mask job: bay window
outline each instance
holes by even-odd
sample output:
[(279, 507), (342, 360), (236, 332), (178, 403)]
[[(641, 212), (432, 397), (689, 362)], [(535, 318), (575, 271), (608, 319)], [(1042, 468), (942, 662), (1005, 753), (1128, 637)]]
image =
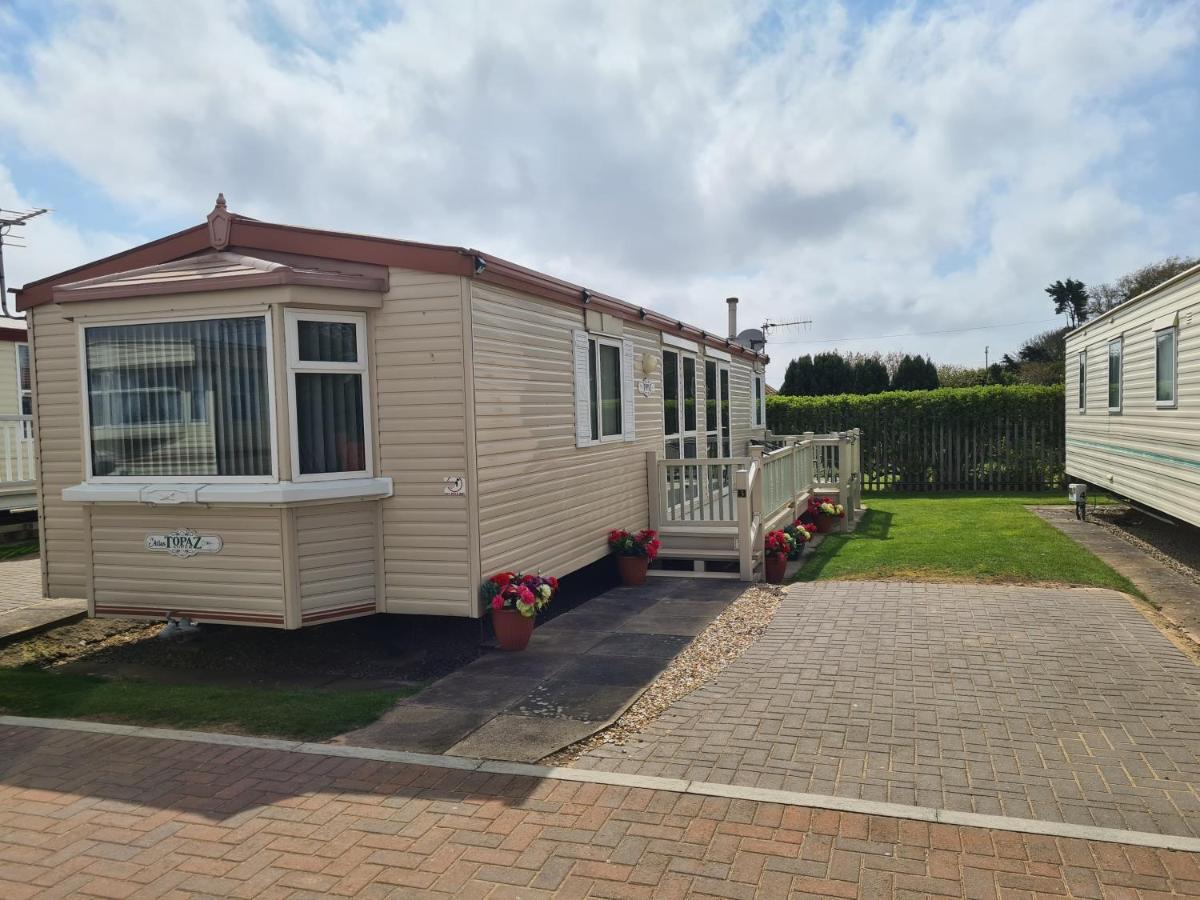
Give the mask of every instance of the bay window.
[(83, 336), (87, 410), (88, 476), (100, 480), (160, 478), (184, 481), (235, 480), (268, 481), (274, 476), (268, 326), (264, 315), (147, 323), (86, 326)]
[[(88, 480), (97, 482), (270, 483), (279, 481), (275, 437), (275, 377), (269, 314), (246, 315), (83, 326), (82, 338), (85, 391)], [(280, 363), (280, 377), (285, 377), (293, 482), (368, 476), (372, 470), (365, 315), (289, 309), (284, 311), (286, 366)]]
[(292, 463), (294, 480), (321, 480), (368, 474), (371, 470), (369, 438), (369, 402), (367, 390), (366, 320), (364, 315), (287, 310), (288, 352), (288, 384), (292, 431)]

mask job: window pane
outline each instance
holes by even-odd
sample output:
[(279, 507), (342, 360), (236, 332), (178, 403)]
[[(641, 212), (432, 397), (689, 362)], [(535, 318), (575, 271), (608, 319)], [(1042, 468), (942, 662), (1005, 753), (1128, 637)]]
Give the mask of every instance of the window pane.
[(597, 366), (597, 345), (595, 340), (589, 340), (589, 379), (591, 430), (591, 439), (594, 441), (599, 439), (599, 392)]
[(756, 376), (754, 380), (755, 394), (755, 409), (754, 420), (756, 425), (762, 425), (763, 395), (763, 383), (761, 378)]
[(1170, 403), (1174, 401), (1175, 387), (1175, 333), (1173, 329), (1158, 333), (1156, 344), (1156, 402)]
[(298, 452), (301, 475), (365, 470), (365, 437), (362, 400), (362, 375), (355, 373), (296, 373), (295, 382)]
[(685, 437), (683, 443), (683, 458), (697, 458), (698, 451), (696, 437)]
[(719, 450), (718, 441), (716, 435), (712, 433), (710, 433), (707, 438), (706, 445), (706, 456), (709, 458), (717, 458), (719, 455)]
[(602, 436), (622, 434), (621, 371), (621, 349), (602, 343), (599, 347), (600, 359), (600, 390), (602, 401), (601, 412)]
[(663, 386), (665, 435), (679, 434), (678, 387), (678, 354), (664, 350), (663, 357)]
[[(706, 430), (711, 433), (716, 431), (718, 427), (717, 418), (717, 386), (716, 363), (706, 360), (705, 367), (705, 420)], [(717, 453), (713, 452), (708, 455), (715, 457)]]
[(683, 357), (684, 432), (695, 432), (697, 423), (696, 418), (696, 360), (689, 357)]
[[(726, 446), (728, 447), (728, 440), (730, 425), (730, 397), (729, 374), (727, 368), (720, 371), (720, 395), (721, 417), (721, 425), (725, 439)], [(727, 450), (726, 455), (729, 455)]]
[(1086, 365), (1086, 352), (1081, 352), (1078, 357), (1078, 407), (1082, 410), (1086, 408), (1087, 368)]
[(18, 364), (19, 389), (23, 391), (27, 391), (31, 389), (29, 354), (29, 348), (27, 344), (17, 344)]
[(670, 459), (676, 459), (680, 458), (680, 442), (678, 438), (674, 439), (668, 440), (665, 443), (665, 458)]
[(1121, 346), (1118, 342), (1109, 346), (1109, 371), (1108, 394), (1109, 407), (1113, 409), (1119, 408), (1121, 403), (1121, 392), (1120, 388), (1121, 372)]
[(297, 325), (298, 357), (301, 361), (324, 362), (342, 362), (353, 363), (358, 361), (357, 342), (357, 326), (353, 323), (298, 320)]
[(85, 341), (93, 475), (100, 476), (268, 476), (271, 472), (271, 441), (264, 318), (254, 317), (87, 328)]

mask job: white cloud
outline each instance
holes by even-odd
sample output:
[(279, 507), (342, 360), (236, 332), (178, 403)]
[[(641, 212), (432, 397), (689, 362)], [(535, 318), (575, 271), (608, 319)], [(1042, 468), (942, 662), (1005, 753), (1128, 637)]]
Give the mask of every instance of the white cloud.
[[(1179, 82), (1179, 66), (1196, 63), (1197, 6), (1046, 2), (899, 8), (868, 22), (835, 5), (770, 6), (729, 2), (410, 3), (373, 11), (326, 1), (209, 4), (195, 0), (155, 6), (128, 1), (84, 6), (28, 50), (29, 76), (0, 81), (0, 111), (27, 149), (51, 155), (103, 190), (135, 229), (159, 219), (202, 216), (219, 188), (235, 209), (261, 218), (474, 245), (720, 329), (727, 294), (743, 296), (743, 324), (802, 315), (816, 319), (811, 339), (927, 330), (1046, 317), (1042, 285), (1058, 277), (1107, 278), (1166, 252), (1187, 252), (1200, 221), (1195, 195), (1184, 194), (1156, 206), (1125, 194), (1120, 177), (1123, 158), (1162, 126), (1168, 110), (1138, 100), (1160, 83), (1195, 105), (1198, 86)], [(1001, 334), (891, 341), (948, 360), (973, 359), (987, 340), (1015, 345), (1027, 328)], [(773, 381), (792, 352), (817, 348), (776, 343)], [(71, 222), (70, 198), (52, 199), (63, 221)]]

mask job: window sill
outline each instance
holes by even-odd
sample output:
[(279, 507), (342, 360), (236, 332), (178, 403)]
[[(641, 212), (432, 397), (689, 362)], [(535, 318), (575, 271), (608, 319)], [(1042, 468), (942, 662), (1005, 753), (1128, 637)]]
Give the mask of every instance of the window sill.
[(140, 482), (118, 483), (83, 483), (64, 489), (62, 493), (64, 501), (86, 503), (144, 503), (152, 505), (232, 504), (283, 505), (325, 500), (380, 499), (392, 496), (393, 486), (391, 477), (357, 478), (310, 482), (282, 482), (267, 484), (222, 483), (194, 484), (146, 483)]

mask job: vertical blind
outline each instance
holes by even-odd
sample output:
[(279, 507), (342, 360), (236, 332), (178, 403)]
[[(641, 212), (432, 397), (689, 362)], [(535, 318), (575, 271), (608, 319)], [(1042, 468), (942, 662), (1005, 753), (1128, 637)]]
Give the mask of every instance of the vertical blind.
[(366, 467), (366, 445), (363, 394), (365, 360), (359, 358), (357, 322), (300, 318), (296, 320), (297, 362), (293, 373), (296, 414), (297, 456), (301, 476), (364, 471)]
[(85, 332), (92, 471), (95, 476), (265, 476), (271, 475), (271, 442), (265, 322), (262, 317), (237, 318), (90, 327)]

